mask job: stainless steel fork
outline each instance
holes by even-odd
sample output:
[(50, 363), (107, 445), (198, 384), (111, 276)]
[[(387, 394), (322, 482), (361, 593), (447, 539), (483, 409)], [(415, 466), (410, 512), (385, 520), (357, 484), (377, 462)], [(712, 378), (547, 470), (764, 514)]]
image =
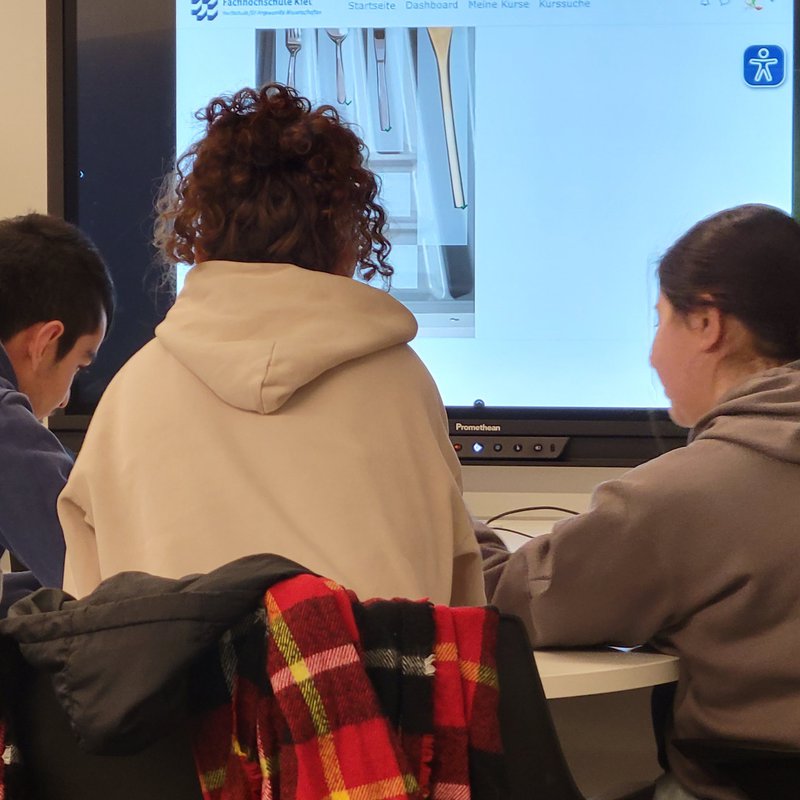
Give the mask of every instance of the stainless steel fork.
[(297, 53), (301, 50), (302, 46), (300, 29), (296, 28), (290, 28), (286, 30), (285, 41), (286, 47), (290, 55), (289, 58), (288, 71), (286, 85), (295, 89), (295, 70)]

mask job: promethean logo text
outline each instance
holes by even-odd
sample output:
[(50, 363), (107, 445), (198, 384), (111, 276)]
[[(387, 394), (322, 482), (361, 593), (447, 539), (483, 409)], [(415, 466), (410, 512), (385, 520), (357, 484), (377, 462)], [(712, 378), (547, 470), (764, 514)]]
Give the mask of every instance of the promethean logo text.
[(192, 7), (191, 14), (195, 17), (198, 22), (205, 20), (212, 21), (217, 18), (218, 12), (217, 8), (219, 0), (191, 0)]
[(464, 424), (456, 421), (455, 426), (455, 431), (476, 432), (500, 432), (502, 429), (500, 425), (493, 425), (481, 423), (482, 424)]

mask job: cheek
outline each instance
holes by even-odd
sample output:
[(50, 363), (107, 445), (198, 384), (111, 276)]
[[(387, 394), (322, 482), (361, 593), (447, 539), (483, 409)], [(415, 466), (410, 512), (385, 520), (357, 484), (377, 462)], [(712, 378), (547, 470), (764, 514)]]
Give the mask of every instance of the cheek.
[(662, 341), (663, 337), (661, 333), (661, 328), (656, 333), (651, 346), (650, 355), (650, 364), (658, 373), (660, 370), (660, 366), (662, 362)]
[(660, 328), (655, 337), (651, 348), (650, 363), (653, 368), (656, 372), (661, 383), (667, 395), (671, 397), (671, 390), (674, 386), (675, 380), (674, 357), (671, 357), (670, 348), (667, 334)]
[(74, 365), (71, 365), (67, 368), (65, 364), (65, 368), (61, 373), (57, 388), (60, 395), (60, 399), (67, 395), (71, 388), (76, 373), (76, 369)]

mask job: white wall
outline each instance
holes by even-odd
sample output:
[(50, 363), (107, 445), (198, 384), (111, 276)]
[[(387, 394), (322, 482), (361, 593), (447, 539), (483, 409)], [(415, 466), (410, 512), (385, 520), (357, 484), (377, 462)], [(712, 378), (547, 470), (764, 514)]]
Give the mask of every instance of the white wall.
[[(0, 218), (30, 210), (45, 210), (47, 201), (46, 145), (46, 97), (45, 0), (0, 0), (3, 23), (0, 27), (0, 167)], [(0, 562), (0, 569), (10, 570), (10, 565), (7, 552)]]
[[(627, 470), (622, 468), (572, 467), (558, 466), (534, 467), (512, 466), (468, 466), (463, 468), (465, 498), (473, 514), (481, 519), (519, 507), (549, 505), (562, 507), (581, 512), (587, 509), (591, 493), (598, 483), (623, 474)], [(564, 515), (550, 512), (535, 512), (522, 515), (525, 519), (546, 524), (525, 527), (531, 532), (539, 532), (549, 529), (549, 524)]]
[[(0, 219), (32, 210), (47, 211), (47, 152), (45, 9), (46, 0), (0, 0), (0, 101)], [(10, 570), (8, 554), (4, 554), (1, 569)]]
[(46, 0), (0, 0), (0, 147), (0, 218), (32, 211), (47, 212), (47, 145), (46, 4)]

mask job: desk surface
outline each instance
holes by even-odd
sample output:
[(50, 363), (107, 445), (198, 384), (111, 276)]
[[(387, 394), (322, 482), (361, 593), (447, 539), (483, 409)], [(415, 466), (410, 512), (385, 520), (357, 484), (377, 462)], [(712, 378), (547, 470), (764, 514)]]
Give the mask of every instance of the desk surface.
[(676, 681), (678, 677), (678, 657), (650, 652), (604, 650), (541, 650), (534, 653), (546, 697), (550, 699), (608, 693), (641, 688)]

